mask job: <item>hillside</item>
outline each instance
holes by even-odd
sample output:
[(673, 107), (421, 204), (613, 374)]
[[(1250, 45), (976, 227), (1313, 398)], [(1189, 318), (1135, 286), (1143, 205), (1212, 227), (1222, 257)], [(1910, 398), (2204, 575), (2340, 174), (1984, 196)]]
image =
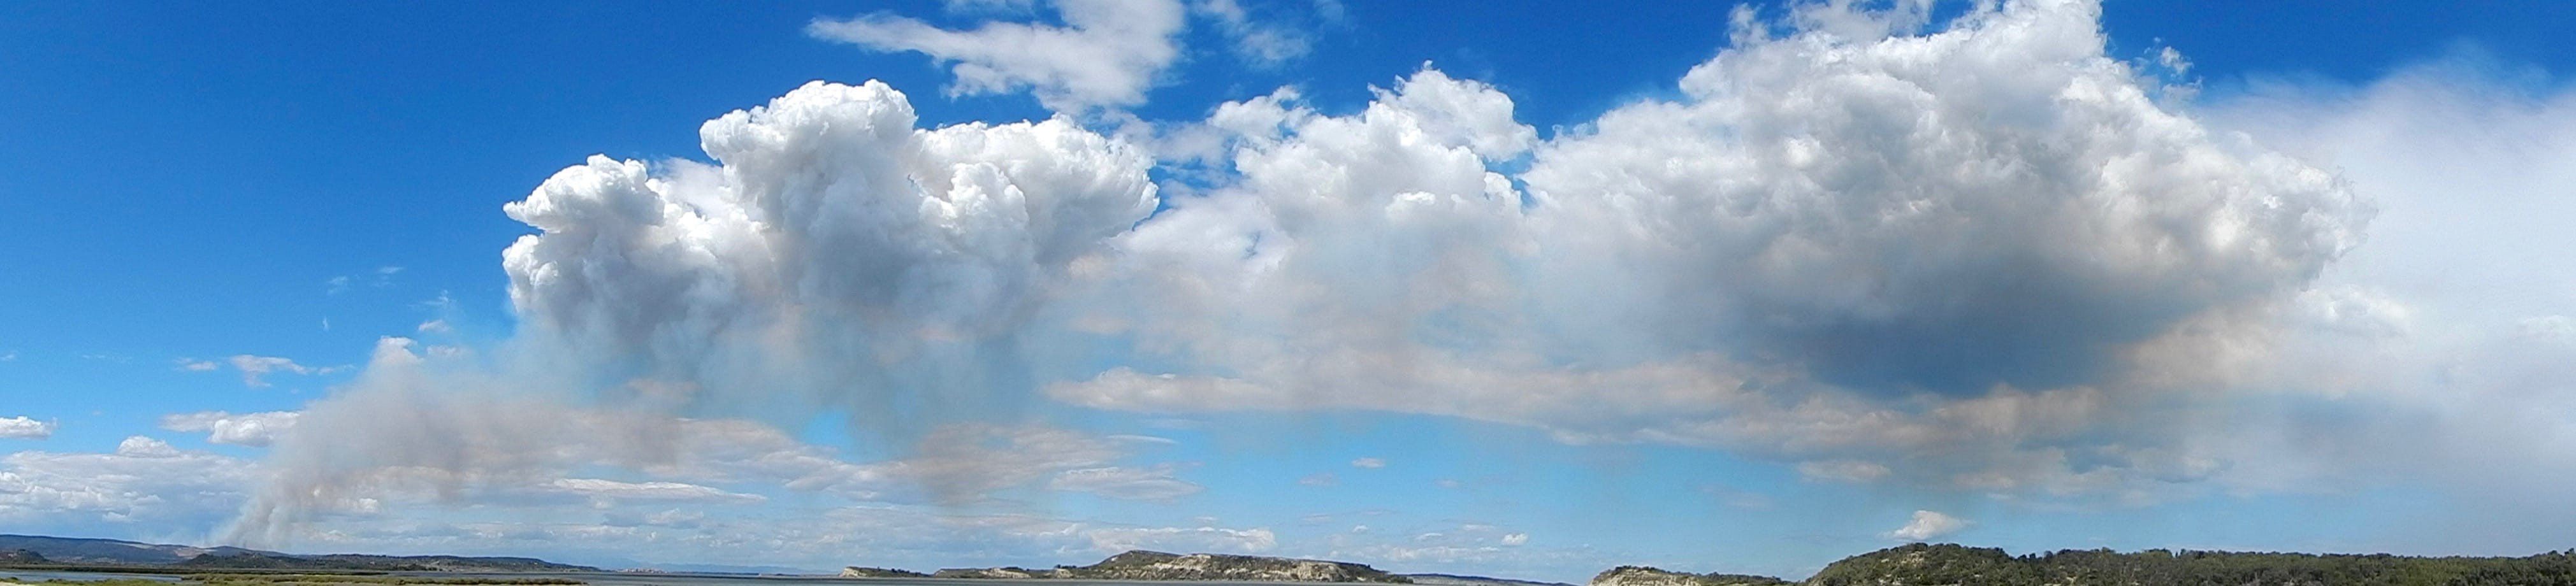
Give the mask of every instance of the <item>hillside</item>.
[(1941, 586), (1952, 585), (2029, 586), (2165, 586), (2576, 586), (2576, 550), (2517, 558), (2415, 557), (2380, 554), (2360, 555), (2149, 550), (2127, 554), (2105, 550), (2069, 550), (2015, 557), (1993, 548), (1915, 544), (1855, 556), (1830, 564), (1805, 583), (1810, 586)]
[(589, 572), (598, 568), (560, 564), (522, 557), (398, 556), (355, 554), (299, 555), (231, 547), (199, 547), (102, 539), (15, 535), (0, 535), (0, 552), (26, 551), (40, 561), (16, 561), (0, 555), (0, 563), (19, 565), (161, 566), (195, 571), (236, 569), (341, 571), (564, 572)]
[(1591, 580), (1588, 586), (1781, 586), (1795, 583), (1773, 577), (1731, 574), (1695, 574), (1668, 571), (1657, 568), (1640, 566), (1619, 566), (1600, 573)]

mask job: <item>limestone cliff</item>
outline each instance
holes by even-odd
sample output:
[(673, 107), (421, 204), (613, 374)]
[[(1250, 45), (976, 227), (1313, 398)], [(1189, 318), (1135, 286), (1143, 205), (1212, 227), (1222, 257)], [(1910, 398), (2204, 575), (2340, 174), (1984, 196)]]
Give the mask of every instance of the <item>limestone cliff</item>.
[(1651, 567), (1637, 566), (1620, 566), (1600, 573), (1593, 578), (1588, 586), (1780, 586), (1794, 583), (1774, 577), (1730, 574), (1696, 574), (1669, 571)]

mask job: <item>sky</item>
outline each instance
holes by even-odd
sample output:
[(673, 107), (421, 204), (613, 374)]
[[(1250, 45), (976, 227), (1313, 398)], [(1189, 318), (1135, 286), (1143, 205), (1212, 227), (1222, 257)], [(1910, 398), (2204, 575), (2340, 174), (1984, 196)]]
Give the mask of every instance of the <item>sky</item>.
[(2559, 220), (2576, 212), (2575, 5), (2552, 2), (2228, 2), (2128, 0), (1490, 3), (1305, 0), (949, 0), (731, 3), (13, 3), (0, 7), (0, 530), (311, 552), (522, 555), (610, 567), (840, 568), (1084, 564), (1131, 548), (1328, 558), (1392, 569), (1580, 582), (1616, 564), (1802, 577), (1841, 557), (1920, 540), (2037, 551), (2102, 547), (2510, 555), (2565, 549), (2576, 463), (2576, 267)]

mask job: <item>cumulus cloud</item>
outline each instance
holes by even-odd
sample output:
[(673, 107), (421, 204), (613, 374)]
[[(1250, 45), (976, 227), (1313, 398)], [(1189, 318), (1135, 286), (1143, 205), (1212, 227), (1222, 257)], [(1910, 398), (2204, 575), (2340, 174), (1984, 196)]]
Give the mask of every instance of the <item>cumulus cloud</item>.
[(1155, 188), (1145, 176), (1152, 159), (1128, 146), (1062, 121), (918, 129), (906, 97), (878, 82), (854, 86), (818, 82), (796, 89), (765, 107), (728, 114), (701, 128), (701, 142), (719, 165), (672, 161), (658, 175), (642, 162), (598, 158), (564, 170), (505, 212), (541, 232), (523, 237), (503, 254), (513, 303), (530, 331), (601, 372), (638, 380), (636, 399), (687, 404), (773, 402), (795, 396), (819, 405), (895, 397), (887, 388), (918, 388), (920, 401), (966, 401), (988, 384), (978, 373), (1010, 369), (1008, 364), (979, 364), (1002, 350), (1061, 279), (1153, 208)]
[[(1127, 233), (1092, 323), (1119, 324), (1172, 369), (1112, 368), (1092, 378), (1047, 386), (1048, 396), (1077, 405), (1152, 412), (1343, 407), (1449, 415), (1543, 427), (1570, 441), (1652, 441), (1727, 448), (1787, 460), (1910, 465), (1909, 480), (1943, 485), (2081, 492), (2142, 481), (2191, 458), (2135, 449), (2170, 436), (2086, 445), (2073, 436), (2122, 406), (2163, 401), (2162, 391), (2129, 384), (2141, 349), (2195, 323), (2294, 296), (2358, 242), (2372, 209), (2330, 173), (2205, 125), (2154, 100), (2156, 80), (2105, 54), (2095, 3), (2038, 0), (1980, 7), (1927, 34), (1924, 12), (1810, 4), (1784, 23), (1738, 22), (1740, 42), (1680, 79), (1681, 98), (1632, 103), (1546, 142), (1514, 120), (1509, 96), (1428, 68), (1384, 91), (1360, 114), (1322, 116), (1287, 92), (1220, 106), (1205, 125), (1226, 134), (1232, 177)], [(2067, 444), (2128, 465), (2073, 471)], [(1152, 300), (1119, 312), (1121, 299)]]
[(0, 438), (15, 439), (49, 439), (57, 427), (57, 423), (50, 421), (40, 421), (24, 416), (17, 416), (0, 420)]
[(1933, 511), (1925, 510), (1916, 510), (1906, 525), (1885, 534), (1886, 538), (1903, 541), (1924, 541), (1952, 534), (1969, 526), (1971, 522)]
[(1385, 468), (1386, 462), (1383, 458), (1367, 457), (1351, 460), (1350, 465), (1357, 468), (1370, 469)]
[(9, 526), (32, 531), (48, 528), (95, 527), (98, 522), (133, 523), (166, 531), (208, 526), (238, 510), (251, 482), (261, 468), (258, 463), (200, 451), (179, 450), (162, 441), (136, 435), (122, 441), (114, 453), (65, 453), (26, 451), (0, 456), (0, 520)]
[(881, 13), (845, 20), (818, 19), (808, 27), (808, 34), (883, 51), (917, 51), (949, 66), (957, 81), (948, 89), (952, 95), (974, 95), (1029, 90), (1047, 107), (1065, 113), (1097, 108), (1140, 105), (1159, 73), (1179, 58), (1176, 36), (1185, 24), (1185, 9), (1180, 0), (1047, 0), (1043, 4), (1061, 20), (1061, 24), (988, 21), (971, 30), (946, 30), (915, 19)]
[(159, 427), (166, 430), (184, 432), (206, 432), (210, 434), (207, 441), (211, 443), (264, 447), (269, 445), (279, 434), (291, 429), (301, 414), (297, 412), (268, 412), (237, 414), (221, 411), (166, 415), (161, 419)]

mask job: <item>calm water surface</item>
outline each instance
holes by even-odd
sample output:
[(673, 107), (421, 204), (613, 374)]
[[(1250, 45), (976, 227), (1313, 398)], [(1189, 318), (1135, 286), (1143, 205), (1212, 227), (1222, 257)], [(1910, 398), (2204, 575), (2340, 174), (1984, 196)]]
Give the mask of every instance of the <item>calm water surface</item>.
[[(1268, 583), (1231, 581), (1221, 582), (1059, 580), (952, 579), (854, 579), (831, 576), (754, 576), (748, 575), (673, 573), (657, 574), (604, 572), (596, 573), (509, 573), (503, 574), (424, 572), (397, 572), (393, 575), (432, 577), (561, 578), (584, 581), (594, 586), (824, 586), (835, 585), (858, 586), (1176, 586), (1186, 584), (1200, 584), (1234, 586), (1260, 586)], [(81, 580), (133, 578), (178, 582), (177, 576), (169, 575), (81, 572), (0, 570), (0, 577), (13, 577), (26, 581), (41, 581), (50, 579)], [(1292, 586), (1316, 586), (1310, 583), (1299, 583)]]

